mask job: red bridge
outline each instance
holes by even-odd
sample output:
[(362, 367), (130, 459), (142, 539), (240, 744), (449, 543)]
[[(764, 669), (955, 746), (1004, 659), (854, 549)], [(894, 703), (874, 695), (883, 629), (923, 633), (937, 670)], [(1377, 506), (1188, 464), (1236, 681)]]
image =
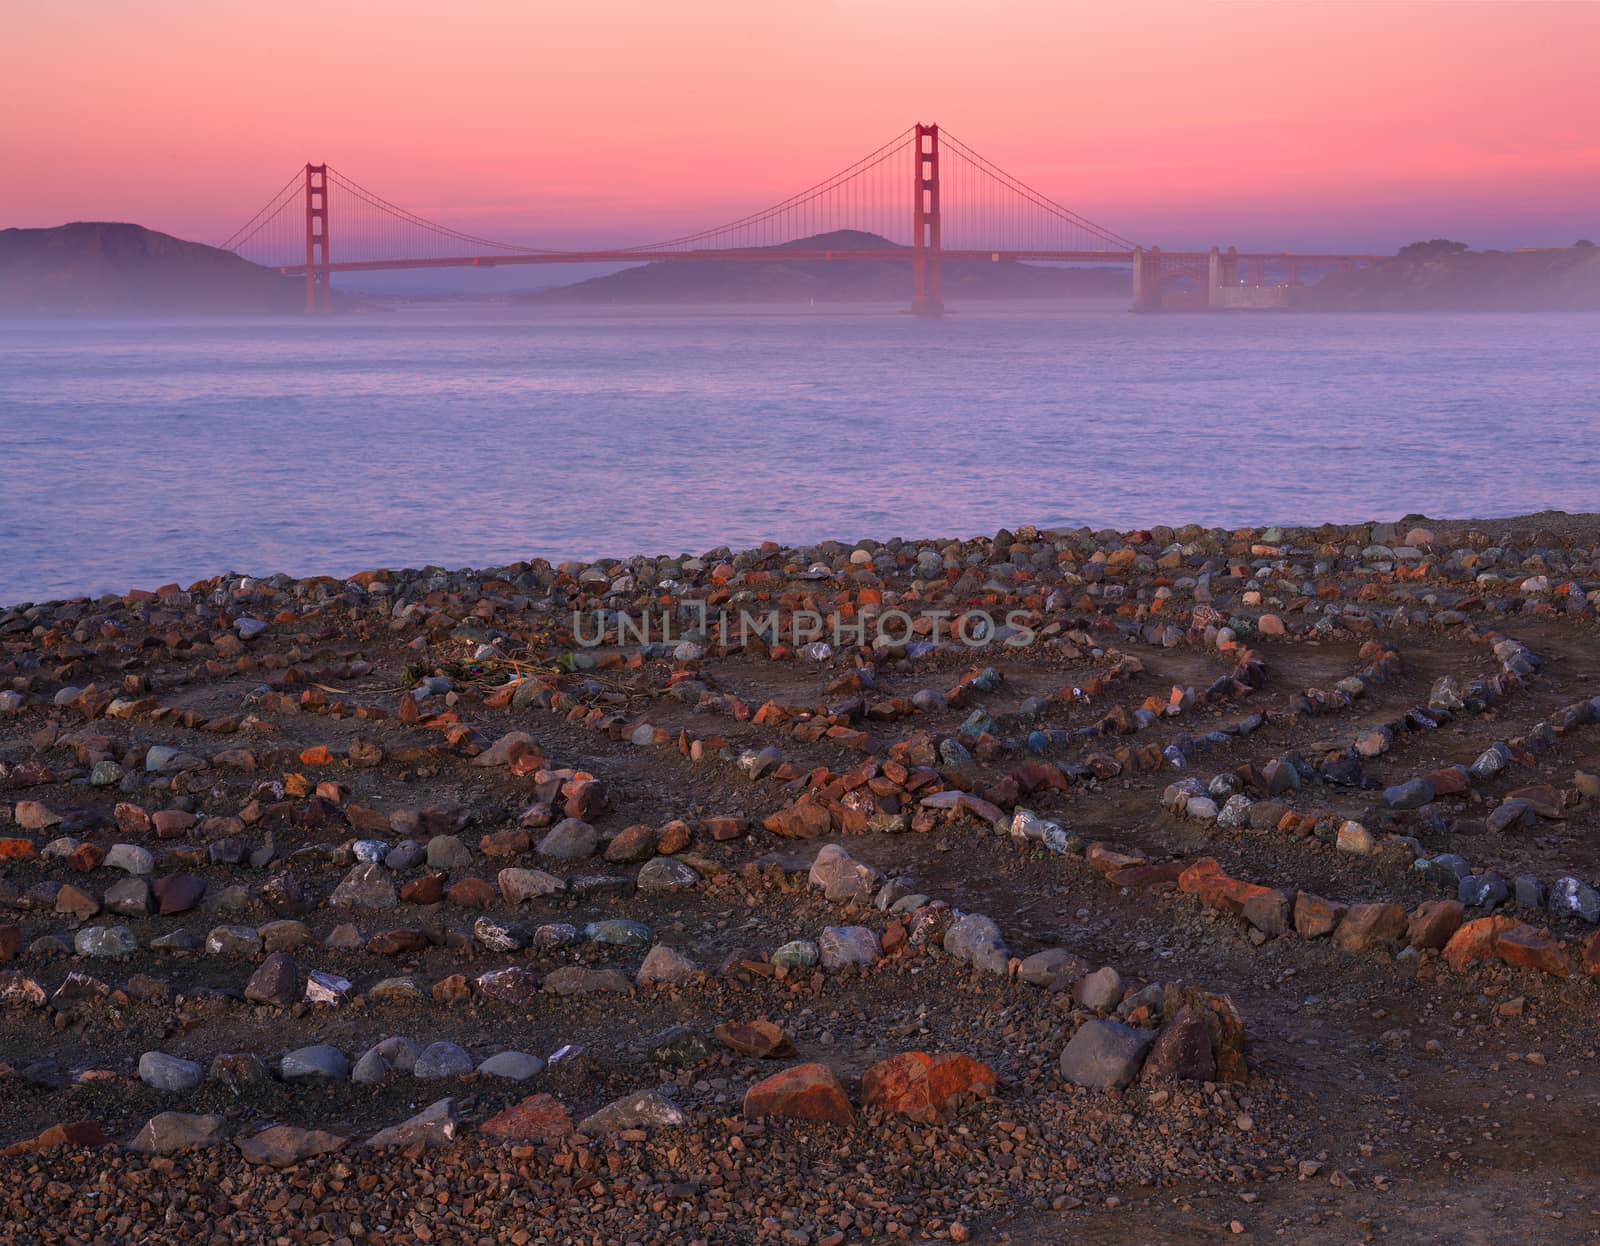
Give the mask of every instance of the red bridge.
[[(1306, 276), (1386, 258), (1364, 255), (1164, 251), (1144, 247), (1074, 212), (1000, 169), (939, 126), (918, 124), (844, 170), (765, 210), (695, 234), (619, 249), (581, 251), (541, 249), (481, 238), (414, 214), (374, 194), (328, 165), (308, 164), (222, 246), (258, 263), (304, 279), (307, 312), (329, 311), (332, 274), (380, 270), (546, 264), (819, 261), (826, 262), (897, 261), (910, 265), (912, 312), (925, 315), (942, 314), (941, 264), (946, 260), (1013, 263), (1132, 265), (1132, 309), (1152, 312), (1175, 306), (1217, 309), (1281, 307)], [(869, 232), (892, 241), (888, 247), (815, 250), (791, 245), (795, 240), (845, 229)]]

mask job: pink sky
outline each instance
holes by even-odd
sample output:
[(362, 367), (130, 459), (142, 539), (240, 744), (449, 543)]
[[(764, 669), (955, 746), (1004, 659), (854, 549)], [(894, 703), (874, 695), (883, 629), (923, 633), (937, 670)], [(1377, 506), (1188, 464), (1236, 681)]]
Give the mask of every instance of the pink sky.
[(1388, 250), (1414, 237), (1447, 234), (1480, 246), (1552, 244), (1600, 234), (1600, 90), (1593, 61), (1600, 44), (1600, 4), (1129, 0), (895, 0), (541, 3), (536, 0), (277, 0), (269, 6), (224, 0), (4, 0), (5, 75), (0, 76), (0, 225), (46, 226), (76, 219), (127, 219), (208, 242), (229, 234), (307, 159), (327, 160), (393, 201), (477, 233), (555, 247), (663, 236), (757, 209), (843, 166), (918, 120), (942, 123), (1010, 172), (1122, 234), (1164, 244)]

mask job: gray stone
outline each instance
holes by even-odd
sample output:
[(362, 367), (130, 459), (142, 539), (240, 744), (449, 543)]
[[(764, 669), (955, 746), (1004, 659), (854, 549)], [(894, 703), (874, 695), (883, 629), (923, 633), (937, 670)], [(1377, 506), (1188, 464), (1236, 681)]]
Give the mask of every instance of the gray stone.
[(566, 885), (560, 878), (541, 870), (509, 867), (498, 871), (497, 884), (502, 894), (509, 902), (516, 904), (563, 891)]
[(539, 842), (536, 849), (539, 855), (561, 860), (579, 860), (593, 855), (598, 844), (599, 834), (592, 825), (577, 818), (567, 818), (555, 825)]
[(1500, 833), (1517, 828), (1532, 827), (1536, 822), (1536, 816), (1530, 803), (1520, 799), (1509, 799), (1504, 801), (1488, 814), (1487, 825), (1491, 831)]
[(139, 951), (138, 939), (127, 926), (97, 926), (80, 929), (74, 936), (74, 949), (77, 955), (88, 958), (122, 959)]
[(1577, 916), (1592, 924), (1600, 923), (1600, 894), (1592, 887), (1578, 879), (1567, 876), (1556, 880), (1551, 888), (1548, 900), (1548, 908), (1553, 914)]
[(646, 891), (669, 891), (694, 887), (701, 879), (700, 874), (687, 864), (670, 857), (655, 857), (640, 868), (637, 879), (638, 889)]
[(579, 1123), (578, 1132), (591, 1136), (597, 1136), (622, 1130), (679, 1125), (686, 1119), (681, 1110), (669, 1100), (654, 1092), (640, 1092), (612, 1102)]
[(1024, 959), (1019, 968), (1019, 979), (1032, 985), (1053, 990), (1066, 989), (1089, 971), (1089, 964), (1082, 957), (1060, 948), (1040, 950)]
[(496, 1053), (479, 1064), (476, 1072), (482, 1076), (489, 1076), (518, 1081), (529, 1080), (544, 1069), (544, 1061), (537, 1056), (522, 1052), (508, 1050)]
[(1083, 976), (1073, 987), (1073, 996), (1083, 1007), (1093, 1010), (1107, 1010), (1115, 1007), (1122, 997), (1124, 987), (1119, 973), (1114, 967), (1106, 966)]
[(291, 1051), (283, 1056), (279, 1071), (285, 1081), (293, 1081), (320, 1079), (343, 1081), (349, 1076), (349, 1062), (342, 1052), (329, 1044), (317, 1044)]
[(1528, 875), (1522, 875), (1515, 879), (1513, 885), (1513, 894), (1515, 901), (1519, 906), (1535, 909), (1543, 909), (1546, 905), (1546, 889), (1538, 878)]
[(1425, 876), (1436, 885), (1457, 892), (1461, 881), (1471, 874), (1470, 863), (1460, 855), (1447, 853), (1435, 857), (1428, 861), (1424, 869)]
[(455, 1142), (458, 1127), (453, 1098), (448, 1097), (435, 1102), (405, 1121), (382, 1130), (370, 1137), (367, 1142), (368, 1147), (410, 1147), (419, 1144), (426, 1148), (449, 1146)]
[(149, 885), (143, 877), (129, 877), (118, 881), (108, 888), (103, 898), (103, 905), (106, 911), (123, 916), (139, 918), (146, 917), (152, 912), (153, 906)]
[(820, 849), (811, 867), (808, 878), (811, 886), (823, 890), (825, 897), (832, 901), (844, 903), (852, 902), (867, 903), (882, 881), (882, 875), (875, 868), (854, 860), (845, 849), (836, 844), (827, 844)]
[(220, 926), (208, 932), (205, 942), (206, 951), (212, 955), (252, 958), (261, 952), (261, 939), (255, 928), (243, 926)]
[(1509, 889), (1503, 879), (1496, 872), (1490, 871), (1483, 874), (1469, 876), (1460, 880), (1458, 887), (1458, 898), (1463, 905), (1495, 908), (1509, 899)]
[(648, 946), (652, 938), (650, 930), (641, 923), (623, 919), (610, 919), (587, 924), (584, 929), (584, 937), (593, 942), (605, 945), (629, 947), (639, 947)]
[(116, 843), (108, 850), (103, 864), (108, 868), (121, 870), (128, 874), (141, 876), (151, 874), (154, 864), (154, 859), (151, 853), (141, 846), (123, 843)]
[(1113, 1021), (1089, 1020), (1080, 1027), (1063, 1051), (1060, 1061), (1061, 1074), (1068, 1082), (1093, 1089), (1122, 1088), (1130, 1084), (1138, 1074), (1146, 1054), (1156, 1036), (1154, 1031), (1138, 1029)]
[(435, 870), (462, 870), (470, 867), (472, 860), (472, 852), (455, 835), (438, 835), (429, 840), (426, 849), (426, 859), (428, 867)]
[(380, 1084), (393, 1070), (393, 1065), (374, 1047), (365, 1053), (356, 1062), (351, 1073), (351, 1082), (362, 1085)]
[(245, 998), (252, 1002), (286, 1008), (294, 1003), (299, 993), (299, 966), (291, 955), (285, 952), (277, 952), (268, 957), (251, 977), (245, 988)]
[(398, 896), (390, 874), (384, 866), (375, 862), (357, 865), (336, 888), (329, 902), (334, 907), (391, 908), (398, 904)]
[(865, 966), (874, 963), (879, 957), (879, 941), (877, 935), (869, 928), (857, 926), (825, 927), (817, 941), (821, 964), (824, 970), (833, 971), (849, 966)]
[(1427, 778), (1417, 777), (1385, 789), (1383, 798), (1387, 807), (1397, 810), (1415, 810), (1429, 803), (1436, 797), (1432, 783)]
[(310, 1130), (288, 1125), (280, 1125), (269, 1128), (238, 1144), (241, 1153), (248, 1162), (286, 1168), (305, 1159), (339, 1150), (347, 1144), (349, 1139), (320, 1130)]
[(157, 1051), (148, 1051), (139, 1058), (138, 1071), (140, 1080), (152, 1088), (165, 1091), (184, 1092), (194, 1089), (202, 1081), (203, 1069), (198, 1063)]
[(393, 873), (398, 873), (410, 869), (426, 860), (426, 849), (414, 839), (405, 839), (390, 849), (383, 858), (383, 865)]
[(370, 1050), (380, 1055), (396, 1070), (403, 1073), (411, 1073), (420, 1054), (420, 1048), (413, 1040), (405, 1036), (389, 1036), (380, 1041)]
[(417, 1056), (412, 1072), (419, 1079), (437, 1079), (464, 1075), (473, 1071), (474, 1063), (469, 1054), (459, 1046), (450, 1042), (441, 1041), (429, 1045)]
[(960, 961), (971, 963), (975, 952), (981, 946), (1004, 946), (998, 925), (991, 919), (981, 914), (968, 914), (954, 921), (945, 932), (943, 943), (945, 951)]
[(347, 979), (327, 971), (313, 970), (308, 974), (305, 991), (305, 1000), (312, 1004), (328, 1006), (337, 1006), (343, 1003), (352, 989), (352, 983)]
[(600, 992), (612, 992), (627, 993), (632, 989), (627, 979), (615, 970), (590, 968), (586, 966), (570, 965), (558, 968), (547, 975), (542, 988), (545, 992), (561, 995), (585, 994)]
[(473, 932), (475, 941), (492, 951), (509, 952), (521, 950), (528, 943), (528, 931), (519, 924), (506, 922), (484, 915), (474, 921)]
[(816, 943), (808, 940), (794, 940), (784, 944), (773, 952), (770, 959), (772, 964), (792, 968), (808, 968), (818, 965), (820, 958), (820, 953)]

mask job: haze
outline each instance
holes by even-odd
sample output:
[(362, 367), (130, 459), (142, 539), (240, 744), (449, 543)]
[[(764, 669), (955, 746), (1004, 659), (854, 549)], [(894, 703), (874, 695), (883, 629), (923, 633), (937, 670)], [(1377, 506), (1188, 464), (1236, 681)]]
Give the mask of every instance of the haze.
[(1458, 236), (1478, 247), (1565, 244), (1594, 228), (1588, 206), (1600, 193), (1593, 50), (1600, 42), (1600, 6), (1590, 4), (1016, 3), (1003, 6), (885, 0), (796, 5), (594, 3), (562, 8), (496, 0), (445, 7), (403, 0), (380, 6), (285, 0), (269, 9), (201, 0), (171, 0), (158, 8), (106, 0), (69, 4), (9, 0), (5, 41), (30, 53), (6, 66), (0, 157), (14, 174), (0, 190), (0, 224), (43, 226), (84, 219), (132, 220), (192, 239), (220, 241), (308, 158), (331, 161), (393, 200), (471, 231), (551, 246), (611, 244), (706, 224), (766, 204), (838, 168), (916, 120), (938, 121), (1056, 198), (1128, 235), (1178, 248), (1237, 240), (1261, 247), (1389, 250), (1413, 237)]

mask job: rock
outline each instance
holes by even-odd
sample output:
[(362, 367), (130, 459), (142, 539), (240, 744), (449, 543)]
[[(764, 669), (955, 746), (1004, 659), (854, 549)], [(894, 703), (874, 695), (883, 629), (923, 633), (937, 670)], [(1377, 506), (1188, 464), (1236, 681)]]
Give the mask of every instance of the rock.
[(328, 903), (334, 907), (389, 908), (397, 906), (398, 898), (391, 875), (384, 865), (375, 862), (355, 866), (335, 889)]
[(207, 1072), (208, 1079), (221, 1082), (237, 1092), (242, 1087), (261, 1084), (267, 1081), (269, 1075), (265, 1062), (253, 1052), (220, 1054), (212, 1059)]
[(355, 1085), (379, 1085), (393, 1070), (393, 1065), (374, 1047), (365, 1053), (355, 1062), (350, 1079)]
[(1024, 982), (1053, 991), (1066, 990), (1091, 970), (1089, 963), (1081, 957), (1061, 948), (1051, 948), (1037, 952), (1022, 960), (1017, 976)]
[(1131, 1027), (1118, 1022), (1094, 1019), (1081, 1025), (1063, 1051), (1060, 1060), (1061, 1075), (1070, 1083), (1093, 1089), (1121, 1088), (1130, 1084), (1139, 1073), (1147, 1052), (1156, 1039), (1156, 1032)]
[(1463, 923), (1447, 943), (1442, 954), (1444, 960), (1459, 973), (1474, 961), (1492, 961), (1498, 958), (1494, 946), (1497, 935), (1520, 925), (1515, 919), (1502, 915), (1494, 915)]
[(1494, 940), (1494, 950), (1503, 962), (1513, 967), (1534, 970), (1561, 978), (1569, 977), (1572, 971), (1562, 945), (1554, 939), (1541, 935), (1530, 926), (1520, 925), (1499, 933)]
[(738, 1054), (761, 1059), (790, 1057), (794, 1054), (795, 1049), (788, 1035), (777, 1025), (764, 1019), (749, 1022), (727, 1021), (716, 1026), (715, 1036), (723, 1045)]
[(1504, 880), (1495, 872), (1489, 871), (1482, 874), (1468, 876), (1460, 880), (1458, 887), (1458, 898), (1464, 906), (1494, 908), (1506, 902), (1510, 896), (1510, 891)]
[(578, 1132), (591, 1136), (598, 1136), (623, 1130), (681, 1125), (687, 1119), (677, 1105), (660, 1095), (652, 1092), (639, 1092), (614, 1101), (580, 1122)]
[(516, 1081), (523, 1081), (537, 1075), (545, 1066), (545, 1062), (537, 1056), (517, 1051), (505, 1050), (489, 1057), (479, 1064), (476, 1071), (481, 1076), (496, 1077)]
[(217, 1145), (225, 1139), (225, 1123), (221, 1117), (213, 1115), (196, 1115), (174, 1112), (163, 1112), (150, 1119), (130, 1144), (131, 1149), (142, 1154), (165, 1155), (187, 1149)]
[(140, 846), (123, 843), (113, 844), (107, 852), (104, 863), (108, 868), (119, 869), (131, 875), (141, 876), (150, 874), (154, 867), (154, 858), (148, 850)]
[(140, 1080), (154, 1089), (172, 1092), (184, 1092), (194, 1089), (202, 1081), (203, 1069), (198, 1063), (156, 1051), (148, 1051), (139, 1058), (138, 1071)]
[(435, 1102), (407, 1120), (379, 1131), (367, 1139), (367, 1146), (376, 1148), (420, 1146), (424, 1148), (435, 1148), (449, 1146), (455, 1142), (458, 1125), (453, 1098), (447, 1097)]
[(829, 833), (832, 825), (830, 814), (825, 807), (809, 799), (802, 799), (794, 804), (767, 817), (762, 824), (765, 829), (781, 837), (800, 839), (814, 839)]
[(598, 844), (598, 831), (588, 823), (576, 818), (566, 818), (554, 826), (540, 841), (536, 850), (539, 855), (561, 860), (579, 860), (593, 855)]
[(1246, 922), (1269, 938), (1277, 938), (1287, 933), (1293, 926), (1294, 897), (1286, 890), (1270, 890), (1250, 896), (1245, 900), (1241, 913)]
[(1409, 918), (1401, 905), (1388, 903), (1358, 903), (1349, 907), (1333, 936), (1334, 944), (1348, 952), (1361, 952), (1385, 947), (1400, 938), (1407, 930)]
[(456, 835), (438, 835), (429, 840), (426, 846), (425, 860), (430, 869), (450, 871), (470, 868), (472, 861), (472, 853)]
[(808, 968), (818, 965), (820, 958), (820, 953), (816, 944), (808, 940), (793, 940), (781, 946), (773, 952), (770, 959), (773, 965), (791, 968)]
[(1420, 950), (1439, 950), (1444, 948), (1462, 923), (1464, 910), (1461, 901), (1454, 899), (1423, 901), (1409, 918), (1406, 935), (1407, 944)]
[(626, 828), (617, 834), (606, 847), (604, 858), (608, 861), (616, 863), (640, 863), (648, 860), (655, 855), (658, 839), (658, 832), (648, 824), (639, 824)]
[(945, 951), (957, 959), (971, 964), (979, 949), (985, 947), (1004, 948), (999, 928), (990, 918), (980, 914), (969, 914), (954, 921), (945, 932), (943, 943)]
[(521, 950), (527, 944), (528, 934), (525, 928), (516, 923), (509, 923), (485, 916), (477, 918), (473, 926), (474, 940), (491, 951), (510, 952)]
[(663, 856), (654, 858), (640, 868), (637, 878), (637, 887), (644, 891), (664, 891), (677, 890), (693, 887), (701, 881), (701, 874), (684, 862)]
[(592, 942), (604, 945), (627, 947), (641, 947), (650, 945), (652, 936), (648, 928), (640, 923), (623, 919), (610, 919), (586, 924), (583, 936)]
[(160, 914), (164, 916), (174, 915), (191, 910), (198, 904), (206, 889), (206, 882), (193, 874), (180, 873), (161, 878), (153, 882), (151, 890)]
[(931, 1055), (922, 1051), (907, 1051), (868, 1067), (862, 1075), (862, 1102), (864, 1107), (871, 1107), (926, 1123), (936, 1122), (969, 1097), (987, 1097), (993, 1093), (996, 1079), (992, 1069), (964, 1054)]
[(664, 944), (657, 944), (647, 955), (637, 974), (636, 980), (639, 986), (680, 982), (688, 979), (699, 971), (696, 963)]
[(1385, 789), (1383, 794), (1384, 804), (1391, 809), (1400, 810), (1411, 810), (1419, 808), (1434, 800), (1435, 792), (1432, 784), (1427, 778), (1414, 778)]
[(305, 1129), (287, 1125), (280, 1125), (269, 1128), (238, 1144), (241, 1153), (247, 1162), (277, 1167), (287, 1167), (316, 1156), (334, 1152), (347, 1145), (348, 1139), (323, 1131)]
[(503, 897), (512, 904), (517, 904), (563, 891), (567, 885), (559, 878), (541, 870), (517, 868), (501, 869), (495, 879)]
[(212, 929), (205, 938), (205, 950), (211, 955), (252, 958), (261, 952), (261, 941), (259, 935), (254, 927), (238, 926), (220, 926)]
[(432, 1080), (469, 1074), (474, 1071), (474, 1062), (468, 1053), (459, 1046), (451, 1042), (441, 1041), (428, 1045), (416, 1058), (412, 1071), (413, 1075), (420, 1079)]
[(1600, 923), (1600, 894), (1591, 886), (1573, 877), (1568, 876), (1557, 879), (1551, 887), (1547, 904), (1551, 913), (1563, 916), (1575, 916), (1591, 924)]
[(134, 954), (139, 950), (139, 944), (131, 929), (125, 926), (108, 927), (88, 927), (75, 933), (73, 946), (77, 955), (87, 958), (121, 959)]
[(836, 971), (847, 966), (865, 966), (875, 963), (879, 956), (880, 947), (878, 937), (870, 928), (857, 926), (844, 927), (825, 927), (817, 942), (821, 965), (825, 971)]
[(871, 866), (857, 862), (838, 844), (827, 844), (820, 849), (809, 871), (808, 879), (811, 886), (821, 889), (828, 900), (843, 903), (854, 902), (867, 904), (882, 881), (882, 875)]
[(1212, 1034), (1204, 1019), (1193, 1007), (1185, 1005), (1163, 1025), (1149, 1051), (1140, 1075), (1141, 1082), (1155, 1082), (1177, 1080), (1205, 1082), (1217, 1080), (1217, 1069)]
[(1353, 855), (1372, 856), (1378, 851), (1377, 842), (1371, 831), (1358, 822), (1346, 821), (1338, 829), (1335, 846), (1338, 851)]
[(320, 1044), (303, 1047), (283, 1055), (279, 1071), (285, 1081), (292, 1081), (321, 1079), (337, 1081), (345, 1081), (349, 1074), (349, 1062), (342, 1052), (330, 1045)]
[(1085, 1008), (1098, 1011), (1112, 1009), (1121, 1000), (1123, 993), (1123, 983), (1119, 973), (1112, 967), (1107, 966), (1083, 976), (1073, 987), (1073, 997)]
[(335, 1006), (342, 1004), (352, 989), (352, 983), (341, 976), (326, 971), (314, 970), (307, 975), (304, 999), (312, 1005)]
[(490, 1137), (511, 1141), (544, 1142), (557, 1140), (574, 1132), (573, 1125), (566, 1108), (550, 1094), (540, 1093), (532, 1096), (490, 1118), (479, 1127), (479, 1132)]
[(1294, 923), (1297, 934), (1304, 938), (1316, 938), (1331, 935), (1344, 917), (1348, 909), (1346, 905), (1301, 891), (1296, 894), (1294, 912)]
[(285, 952), (278, 952), (268, 957), (250, 978), (245, 988), (245, 998), (249, 1001), (283, 1008), (293, 1004), (299, 994), (299, 966), (293, 957)]
[(751, 1086), (744, 1096), (743, 1114), (748, 1118), (780, 1117), (846, 1125), (854, 1123), (854, 1112), (835, 1074), (825, 1064), (807, 1063), (787, 1068)]

